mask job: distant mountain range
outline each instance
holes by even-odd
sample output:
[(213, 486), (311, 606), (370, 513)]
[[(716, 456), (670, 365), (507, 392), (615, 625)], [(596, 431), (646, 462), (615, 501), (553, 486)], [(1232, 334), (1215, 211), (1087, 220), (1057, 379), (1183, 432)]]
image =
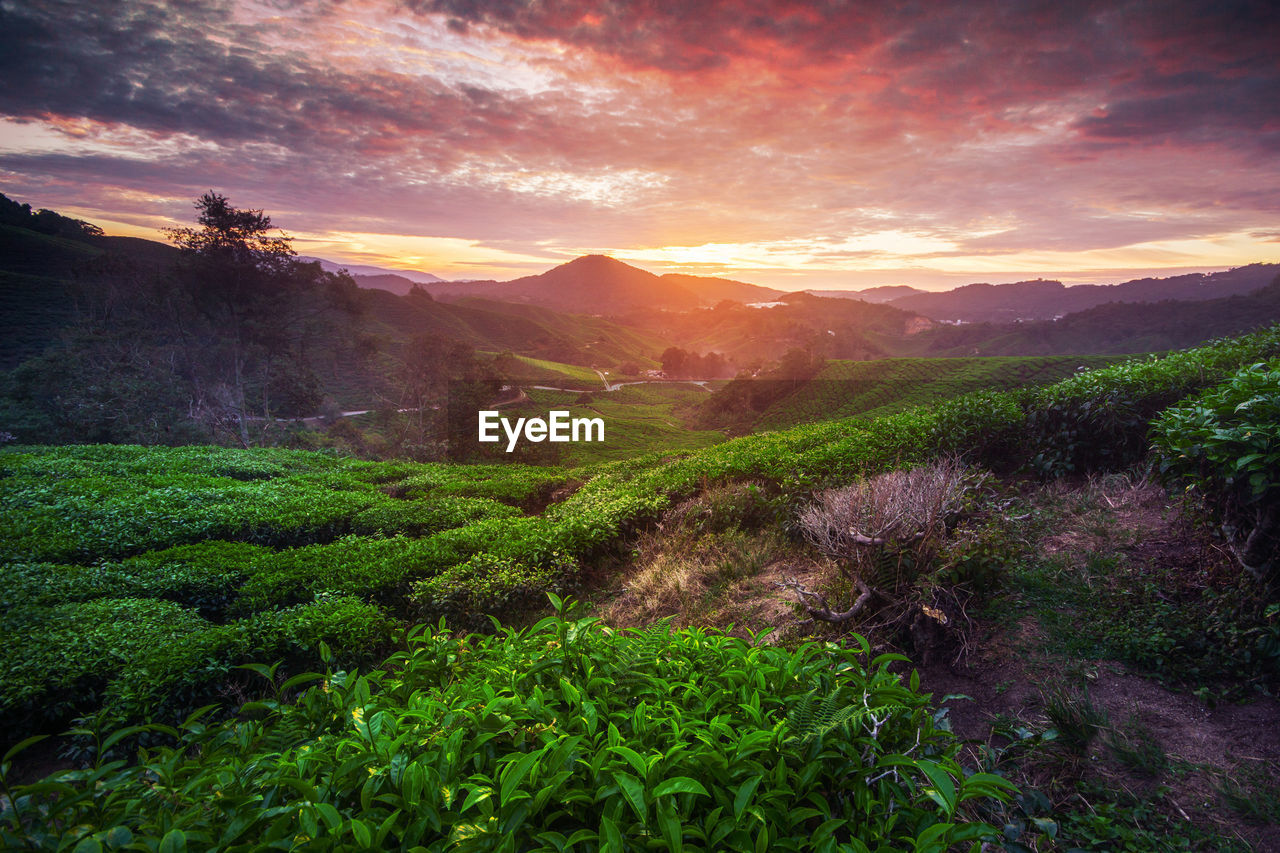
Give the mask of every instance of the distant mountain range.
[(454, 300), (472, 297), (537, 305), (571, 313), (614, 315), (653, 309), (679, 311), (712, 306), (724, 300), (748, 303), (772, 301), (784, 295), (783, 291), (725, 279), (676, 274), (656, 275), (603, 255), (586, 255), (542, 273), (505, 282), (488, 281), (429, 283), (424, 287), (437, 299)]
[[(504, 282), (492, 281), (449, 282), (427, 273), (396, 271), (374, 267), (346, 267), (361, 287), (384, 290), (403, 295), (420, 285), (439, 300), (450, 301), (473, 298), (534, 305), (570, 313), (618, 316), (648, 310), (685, 311), (713, 306), (725, 300), (746, 304), (774, 302), (788, 298), (788, 292), (729, 279), (679, 274), (656, 275), (605, 255), (586, 255), (539, 274)], [(850, 299), (889, 306), (936, 321), (950, 323), (1005, 323), (1054, 319), (1110, 303), (1153, 303), (1166, 300), (1203, 301), (1249, 294), (1270, 283), (1280, 271), (1280, 265), (1259, 263), (1215, 273), (1137, 279), (1111, 285), (1067, 285), (1055, 280), (1032, 280), (1003, 284), (973, 283), (938, 293), (903, 285), (888, 285), (853, 291), (827, 290), (803, 291), (816, 297)], [(337, 269), (341, 266), (321, 259), (324, 269)]]
[[(331, 261), (323, 258), (299, 256), (299, 260), (307, 262), (319, 262), (324, 270), (330, 272), (337, 272), (345, 269), (360, 283), (361, 278), (374, 280), (389, 277), (396, 279), (402, 279), (410, 283), (427, 283), (444, 281), (444, 279), (430, 273), (414, 270), (392, 269), (366, 265), (354, 265)], [(395, 286), (383, 286), (369, 282), (360, 286), (390, 290), (395, 290)]]
[(885, 303), (905, 296), (928, 293), (928, 291), (904, 285), (885, 285), (859, 290), (808, 290), (804, 292), (820, 297), (854, 299), (877, 304)]
[[(697, 354), (718, 351), (739, 365), (776, 359), (791, 348), (810, 346), (837, 358), (862, 359), (896, 355), (1030, 354), (1146, 351), (1193, 344), (1212, 336), (1239, 332), (1280, 316), (1274, 288), (1258, 293), (1280, 274), (1280, 264), (1253, 264), (1218, 273), (1139, 279), (1112, 285), (1064, 286), (1060, 281), (1027, 281), (1008, 284), (971, 284), (937, 294), (898, 284), (853, 291), (788, 292), (729, 279), (678, 274), (657, 275), (604, 255), (586, 255), (540, 273), (507, 281), (450, 282), (430, 273), (340, 263), (311, 257), (327, 270), (347, 269), (363, 289), (376, 335), (393, 347), (419, 333), (465, 341), (484, 351), (504, 351), (579, 364), (654, 363), (666, 346), (677, 345)], [(0, 369), (10, 368), (45, 349), (74, 316), (69, 282), (111, 273), (110, 257), (124, 259), (140, 273), (163, 273), (179, 255), (169, 244), (144, 239), (106, 236), (93, 227), (52, 234), (31, 230), (17, 213), (14, 223), (0, 220)]]
[(1183, 275), (1165, 278), (1144, 278), (1111, 285), (1078, 285), (1069, 287), (1057, 280), (1036, 280), (997, 285), (983, 283), (971, 284), (943, 292), (915, 293), (891, 299), (888, 304), (940, 321), (955, 322), (1007, 322), (1031, 320), (1048, 320), (1110, 303), (1151, 303), (1167, 300), (1201, 301), (1248, 294), (1270, 283), (1280, 271), (1280, 264), (1257, 263), (1217, 273)]

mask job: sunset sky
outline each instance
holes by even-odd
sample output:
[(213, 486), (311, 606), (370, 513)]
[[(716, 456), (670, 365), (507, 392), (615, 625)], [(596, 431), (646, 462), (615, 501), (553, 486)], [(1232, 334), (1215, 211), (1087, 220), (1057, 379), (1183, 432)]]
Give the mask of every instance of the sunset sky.
[(1041, 277), (1095, 283), (1280, 260), (1280, 15), (1274, 2), (838, 2), (654, 0), (639, 2), (236, 0), (0, 0), (0, 193), (97, 223), (111, 233), (155, 237), (162, 226), (191, 223), (194, 198), (213, 188), (239, 206), (265, 209), (303, 253), (350, 263), (425, 270), (447, 278), (514, 278), (596, 251), (654, 270), (723, 275), (788, 289), (906, 284), (934, 288)]

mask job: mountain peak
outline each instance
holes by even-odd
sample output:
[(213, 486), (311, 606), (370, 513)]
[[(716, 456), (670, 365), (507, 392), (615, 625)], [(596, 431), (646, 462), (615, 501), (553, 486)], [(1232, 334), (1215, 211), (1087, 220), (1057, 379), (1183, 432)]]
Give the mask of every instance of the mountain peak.
[(610, 256), (602, 254), (586, 254), (553, 268), (552, 272), (563, 269), (571, 269), (583, 271), (608, 271), (627, 270), (641, 272), (646, 272)]

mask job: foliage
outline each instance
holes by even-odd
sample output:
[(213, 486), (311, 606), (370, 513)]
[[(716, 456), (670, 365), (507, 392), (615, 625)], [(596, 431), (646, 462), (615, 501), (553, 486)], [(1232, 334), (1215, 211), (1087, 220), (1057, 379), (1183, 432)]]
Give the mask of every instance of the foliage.
[(1007, 391), (1059, 381), (1085, 369), (1095, 369), (1117, 362), (1115, 357), (1077, 356), (1033, 357), (899, 359), (830, 362), (808, 382), (764, 411), (753, 425), (753, 430), (776, 429), (817, 420), (856, 416), (871, 418), (980, 391)]
[[(135, 764), (100, 759), (92, 769), (63, 772), (38, 785), (8, 786), (0, 840), (7, 849), (80, 849), (129, 845), (236, 850), (302, 845), (310, 849), (499, 850), (899, 850), (940, 851), (994, 837), (994, 828), (966, 817), (979, 804), (1007, 799), (1011, 784), (994, 774), (965, 774), (955, 760), (956, 740), (935, 725), (924, 694), (887, 671), (892, 655), (871, 659), (866, 641), (853, 651), (812, 644), (790, 651), (704, 631), (671, 632), (662, 624), (644, 632), (612, 633), (594, 621), (551, 616), (523, 632), (504, 628), (489, 636), (456, 637), (443, 630), (416, 630), (383, 671), (330, 673), (292, 704), (271, 700), (253, 704), (251, 718), (210, 726), (194, 717), (181, 727), (178, 744), (144, 750)], [(101, 741), (106, 747), (130, 733), (126, 729)]]
[(102, 229), (90, 223), (60, 215), (51, 210), (41, 209), (33, 213), (30, 204), (21, 204), (0, 193), (0, 224), (14, 226), (29, 229), (38, 233), (90, 243), (104, 235)]
[(1222, 522), (1227, 541), (1243, 567), (1260, 579), (1271, 579), (1280, 563), (1280, 454), (1280, 360), (1244, 367), (1226, 382), (1164, 412), (1152, 427), (1154, 450), (1160, 456), (1159, 470), (1168, 478), (1184, 482), (1199, 493)]
[[(750, 496), (708, 500), (698, 524), (711, 533), (723, 527), (780, 524), (817, 491), (888, 471), (913, 468), (950, 451), (970, 448), (969, 461), (1038, 467), (1047, 474), (1127, 463), (1142, 448), (1150, 412), (1280, 350), (1280, 329), (1160, 359), (1133, 362), (1074, 377), (1049, 388), (983, 394), (869, 420), (845, 419), (737, 439), (691, 453), (654, 455), (578, 469), (363, 462), (301, 451), (122, 447), (6, 448), (0, 452), (0, 554), (10, 580), (2, 594), (8, 625), (28, 624), (34, 645), (58, 634), (50, 614), (72, 615), (100, 600), (143, 599), (138, 614), (166, 606), (194, 637), (286, 608), (311, 605), (327, 596), (349, 596), (406, 620), (448, 616), (474, 623), (480, 615), (537, 603), (543, 590), (570, 590), (584, 567), (625, 552), (637, 533), (694, 495), (744, 483)], [(974, 588), (988, 582), (1007, 542), (995, 529), (943, 549), (940, 567)], [(104, 666), (87, 646), (89, 662), (37, 691), (51, 695)], [(1275, 644), (1274, 624), (1263, 622), (1246, 639), (1264, 657)], [(90, 711), (103, 697), (99, 683), (80, 697)], [(228, 660), (214, 645), (212, 674)], [(1063, 429), (1076, 430), (1074, 443), (1056, 444)], [(1042, 451), (1051, 446), (1062, 452), (1050, 461)], [(928, 595), (920, 602), (947, 611)]]
[(43, 608), (29, 608), (6, 614), (4, 626), (14, 639), (0, 648), (0, 682), (5, 684), (0, 716), (8, 731), (25, 733), (62, 725), (75, 713), (91, 713), (118, 724), (156, 718), (174, 722), (207, 702), (225, 699), (234, 665), (260, 660), (289, 660), (293, 670), (303, 661), (316, 665), (318, 643), (327, 641), (348, 663), (369, 663), (381, 659), (397, 626), (378, 608), (352, 598), (333, 597), (285, 610), (272, 611), (218, 626), (173, 602), (133, 598), (104, 598)]

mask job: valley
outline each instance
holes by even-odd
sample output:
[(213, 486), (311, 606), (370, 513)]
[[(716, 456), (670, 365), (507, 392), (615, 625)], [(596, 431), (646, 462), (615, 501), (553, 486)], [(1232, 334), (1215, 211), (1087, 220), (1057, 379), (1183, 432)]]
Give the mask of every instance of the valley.
[[(936, 849), (1001, 842), (1007, 851), (1101, 849), (1267, 850), (1277, 840), (1277, 742), (1244, 734), (1280, 723), (1280, 626), (1277, 621), (1280, 314), (1274, 277), (1248, 293), (1226, 292), (1273, 270), (1247, 268), (1170, 287), (1226, 285), (1216, 297), (1098, 305), (1054, 319), (953, 324), (898, 305), (922, 294), (878, 293), (886, 302), (753, 289), (743, 282), (654, 275), (600, 255), (507, 283), (359, 282), (362, 277), (267, 254), (239, 274), (263, 276), (227, 310), (226, 258), (109, 238), (73, 221), (53, 236), (6, 224), (2, 281), (21, 333), (6, 338), (0, 449), (0, 624), (11, 639), (0, 651), (1, 844), (14, 847), (254, 849), (271, 842), (303, 849), (627, 849), (639, 837), (656, 849)], [(547, 441), (557, 428), (586, 430), (587, 441)]]

